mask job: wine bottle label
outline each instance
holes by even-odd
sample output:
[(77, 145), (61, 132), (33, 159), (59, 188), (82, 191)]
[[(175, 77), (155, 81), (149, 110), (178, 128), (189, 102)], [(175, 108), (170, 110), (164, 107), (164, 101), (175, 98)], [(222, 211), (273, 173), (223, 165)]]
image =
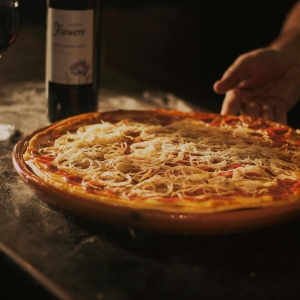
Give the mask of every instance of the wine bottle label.
[(47, 30), (46, 53), (46, 80), (55, 83), (70, 85), (79, 85), (92, 83), (93, 79), (93, 33), (94, 15), (93, 10), (87, 10), (73, 11), (48, 8)]

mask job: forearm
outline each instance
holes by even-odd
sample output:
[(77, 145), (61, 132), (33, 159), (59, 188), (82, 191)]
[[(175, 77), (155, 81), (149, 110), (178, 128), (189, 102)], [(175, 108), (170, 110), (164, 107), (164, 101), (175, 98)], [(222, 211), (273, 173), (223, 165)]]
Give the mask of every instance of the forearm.
[(300, 65), (300, 1), (297, 1), (291, 10), (286, 19), (282, 27), (282, 29), (278, 37), (271, 43), (270, 47), (281, 51), (287, 54), (291, 57)]

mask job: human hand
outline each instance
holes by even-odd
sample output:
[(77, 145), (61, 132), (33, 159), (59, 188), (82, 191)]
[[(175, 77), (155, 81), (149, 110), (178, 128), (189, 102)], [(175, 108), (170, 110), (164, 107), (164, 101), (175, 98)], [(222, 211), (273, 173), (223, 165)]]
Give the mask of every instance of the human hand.
[(226, 115), (235, 115), (239, 113), (256, 117), (261, 117), (284, 124), (287, 124), (287, 112), (300, 99), (300, 66), (291, 58), (286, 54), (270, 48), (263, 48), (249, 52), (238, 57), (235, 61), (225, 72), (222, 78), (214, 83), (214, 89), (217, 94), (226, 94), (222, 106), (221, 114)]

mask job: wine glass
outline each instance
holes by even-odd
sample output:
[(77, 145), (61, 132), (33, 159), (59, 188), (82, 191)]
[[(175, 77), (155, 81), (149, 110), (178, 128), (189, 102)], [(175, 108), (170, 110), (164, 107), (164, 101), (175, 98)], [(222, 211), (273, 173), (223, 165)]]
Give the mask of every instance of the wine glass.
[[(6, 51), (10, 45), (12, 45), (16, 39), (19, 29), (19, 4), (18, 0), (0, 0), (0, 59), (2, 54), (2, 53)], [(8, 124), (2, 124), (0, 119), (0, 141), (6, 140), (15, 133), (15, 126)]]

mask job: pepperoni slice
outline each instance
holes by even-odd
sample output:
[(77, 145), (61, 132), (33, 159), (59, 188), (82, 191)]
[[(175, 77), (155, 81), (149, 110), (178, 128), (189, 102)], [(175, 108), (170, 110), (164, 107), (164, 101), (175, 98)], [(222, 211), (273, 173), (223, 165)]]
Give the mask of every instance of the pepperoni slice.
[(74, 175), (69, 175), (65, 176), (65, 181), (72, 184), (77, 185), (81, 185), (81, 184), (83, 180), (80, 176)]
[(266, 129), (266, 131), (271, 139), (278, 141), (280, 141), (285, 142), (291, 135), (291, 128), (290, 128), (287, 126), (282, 126), (278, 127), (271, 127)]
[(228, 166), (228, 170), (229, 170), (235, 169), (242, 166), (244, 165), (240, 163), (232, 163)]
[(232, 178), (233, 174), (233, 171), (228, 171), (226, 172), (222, 172), (218, 173), (219, 176), (223, 176), (229, 179)]
[(86, 191), (93, 194), (98, 194), (104, 190), (105, 186), (105, 185), (93, 182), (89, 182), (91, 183), (87, 183), (85, 186)]
[(47, 164), (50, 162), (51, 162), (56, 158), (49, 156), (40, 156), (36, 157), (36, 159), (37, 161), (42, 163)]
[(222, 125), (230, 125), (231, 128), (236, 128), (237, 126), (238, 125), (242, 123), (239, 117), (235, 116), (227, 116), (229, 117), (225, 117), (222, 122)]
[(255, 172), (246, 172), (245, 175), (247, 178), (255, 178), (260, 177), (260, 174), (259, 174)]
[(285, 188), (290, 188), (295, 186), (295, 184), (299, 184), (299, 188), (300, 186), (299, 182), (293, 180), (287, 179), (277, 179), (277, 182), (278, 186)]

